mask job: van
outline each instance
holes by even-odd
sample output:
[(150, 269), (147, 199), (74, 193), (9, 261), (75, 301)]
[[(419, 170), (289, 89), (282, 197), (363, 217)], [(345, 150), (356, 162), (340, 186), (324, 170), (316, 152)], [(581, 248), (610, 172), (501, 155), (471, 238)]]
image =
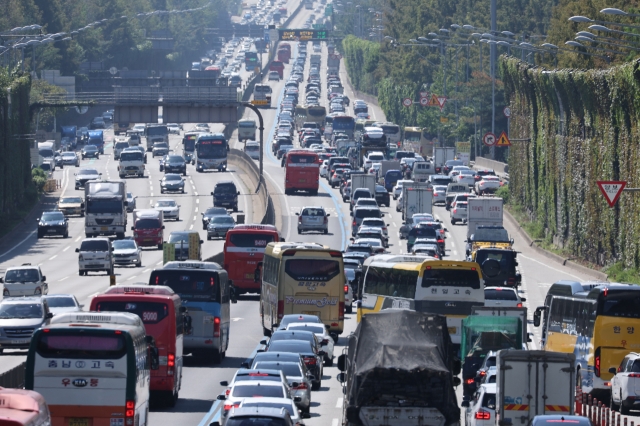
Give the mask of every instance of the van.
[(161, 251), (163, 247), (163, 231), (165, 227), (163, 224), (163, 214), (161, 211), (154, 209), (133, 210), (133, 225), (131, 229), (133, 232), (134, 239), (138, 246), (142, 247), (149, 246), (156, 246)]
[(238, 141), (249, 140), (256, 140), (256, 132), (257, 128), (255, 120), (239, 120), (238, 123)]
[(81, 243), (80, 247), (75, 250), (79, 255), (79, 276), (86, 275), (90, 271), (106, 271), (108, 275), (114, 275), (114, 260), (112, 246), (109, 238), (105, 237), (100, 237), (96, 238), (85, 238)]
[(123, 150), (130, 147), (128, 140), (127, 140), (123, 138), (118, 138), (115, 143), (114, 146), (114, 159), (118, 161)]
[(225, 207), (229, 209), (233, 209), (234, 213), (238, 211), (238, 197), (240, 194), (235, 185), (233, 181), (220, 181), (215, 185), (214, 190), (211, 194), (213, 197), (213, 207)]
[(229, 79), (228, 84), (229, 86), (234, 87), (240, 87), (242, 84), (242, 79), (239, 74), (235, 73), (233, 73)]
[(432, 162), (428, 161), (416, 161), (413, 166), (412, 173), (414, 181), (419, 182), (427, 182), (430, 176), (434, 174), (435, 170)]
[(260, 156), (260, 143), (256, 141), (247, 141), (245, 144), (244, 150), (246, 154), (250, 157), (255, 160), (259, 160)]
[[(175, 260), (202, 260), (202, 247), (203, 241), (197, 231), (172, 231), (167, 242), (174, 245)], [(191, 248), (192, 244), (194, 248)]]

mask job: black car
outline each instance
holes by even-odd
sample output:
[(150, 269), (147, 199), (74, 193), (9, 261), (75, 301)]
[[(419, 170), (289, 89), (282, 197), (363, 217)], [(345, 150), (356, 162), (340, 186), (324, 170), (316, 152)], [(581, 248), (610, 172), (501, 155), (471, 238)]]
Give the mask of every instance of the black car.
[(186, 172), (187, 168), (185, 159), (179, 155), (168, 155), (164, 160), (163, 164), (163, 168), (165, 173), (180, 173), (184, 176), (186, 176)]
[(448, 160), (443, 167), (443, 174), (448, 175), (449, 173), (454, 167), (459, 166), (463, 166), (464, 164), (462, 161), (458, 160)]
[(312, 390), (319, 390), (321, 386), (323, 367), (323, 359), (325, 355), (324, 350), (316, 351), (316, 348), (309, 342), (305, 340), (281, 340), (270, 343), (266, 351), (269, 352), (287, 352), (300, 354), (304, 362), (308, 369), (315, 378), (312, 382)]
[(387, 191), (385, 187), (381, 185), (376, 185), (375, 194), (375, 198), (379, 206), (385, 205), (385, 206), (389, 207), (390, 205), (390, 195)]
[(231, 209), (235, 212), (239, 211), (238, 210), (238, 197), (240, 193), (237, 189), (233, 181), (220, 181), (215, 185), (214, 190), (211, 194), (213, 197), (213, 203), (214, 207), (225, 207)]
[(103, 117), (95, 117), (92, 121), (89, 127), (90, 130), (101, 129), (105, 129), (106, 127), (105, 121), (104, 121)]
[(223, 207), (212, 207), (207, 209), (203, 214), (202, 212), (202, 217), (203, 229), (206, 230), (209, 222), (213, 216), (229, 215), (228, 214), (227, 209)]
[(49, 212), (43, 212), (42, 216), (38, 219), (38, 226), (37, 237), (40, 238), (51, 235), (60, 235), (64, 238), (68, 238), (68, 220), (61, 211), (51, 211)]

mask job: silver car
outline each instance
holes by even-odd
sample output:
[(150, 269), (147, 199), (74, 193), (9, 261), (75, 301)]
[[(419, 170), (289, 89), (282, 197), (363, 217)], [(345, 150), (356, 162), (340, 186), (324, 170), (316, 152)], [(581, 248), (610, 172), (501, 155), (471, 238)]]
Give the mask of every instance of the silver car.
[(116, 240), (112, 243), (114, 259), (114, 263), (117, 265), (125, 265), (132, 264), (136, 267), (142, 267), (141, 256), (141, 248), (137, 246), (135, 240), (131, 239), (124, 239), (122, 240)]
[(319, 231), (328, 234), (328, 220), (329, 214), (325, 212), (324, 208), (319, 206), (314, 206), (302, 208), (300, 212), (295, 214), (298, 216), (298, 235), (304, 231)]
[(225, 238), (228, 230), (235, 228), (235, 222), (232, 216), (228, 215), (221, 215), (219, 216), (213, 216), (209, 221), (207, 225), (207, 239), (210, 240), (214, 238)]
[(56, 294), (52, 295), (42, 296), (42, 298), (48, 302), (48, 306), (50, 311), (55, 315), (62, 313), (73, 312), (81, 312), (84, 305), (80, 304), (74, 295), (70, 294)]
[(432, 203), (433, 205), (440, 204), (445, 204), (446, 202), (446, 194), (447, 186), (441, 185), (435, 185), (431, 188), (433, 188), (433, 194)]
[(11, 298), (5, 299), (0, 302), (0, 354), (6, 349), (28, 349), (30, 345), (33, 332), (43, 325), (48, 323), (50, 318), (53, 316), (48, 307), (48, 303), (40, 297), (24, 297), (20, 298)]
[(179, 192), (184, 193), (184, 189), (185, 183), (181, 176), (179, 174), (169, 173), (164, 176), (160, 181), (160, 189), (161, 193), (170, 192)]
[(308, 371), (304, 363), (271, 361), (263, 361), (255, 364), (254, 369), (258, 369), (281, 370), (285, 375), (289, 384), (292, 399), (299, 397), (299, 401), (295, 399), (296, 403), (303, 415), (308, 416), (310, 412), (311, 394), (312, 383), (310, 379), (311, 374)]
[(127, 212), (134, 212), (132, 211), (136, 209), (136, 202), (137, 196), (133, 196), (131, 192), (127, 192), (126, 194), (127, 204)]
[(460, 222), (467, 223), (467, 215), (468, 201), (456, 201), (451, 207), (449, 211), (450, 213), (450, 220), (452, 225), (455, 225), (456, 222)]

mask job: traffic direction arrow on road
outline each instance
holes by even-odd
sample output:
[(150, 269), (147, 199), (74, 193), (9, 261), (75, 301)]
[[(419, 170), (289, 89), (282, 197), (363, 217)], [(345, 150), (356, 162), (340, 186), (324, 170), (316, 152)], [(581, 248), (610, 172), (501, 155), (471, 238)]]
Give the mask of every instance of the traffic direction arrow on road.
[(605, 198), (610, 207), (614, 207), (618, 200), (627, 183), (626, 181), (597, 181), (597, 184)]
[(503, 131), (497, 141), (496, 146), (501, 147), (511, 146), (511, 143), (508, 137), (504, 131)]

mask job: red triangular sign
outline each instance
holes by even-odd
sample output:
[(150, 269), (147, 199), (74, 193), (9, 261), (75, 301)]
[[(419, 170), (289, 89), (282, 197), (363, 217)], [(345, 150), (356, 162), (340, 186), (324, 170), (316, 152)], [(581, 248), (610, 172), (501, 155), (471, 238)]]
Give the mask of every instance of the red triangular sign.
[(619, 198), (627, 183), (626, 181), (597, 181), (597, 184), (605, 198), (610, 207), (613, 207), (617, 202)]
[(447, 99), (446, 97), (442, 96), (441, 97), (437, 97), (437, 101), (439, 106), (441, 110), (441, 112), (444, 107), (445, 103)]

